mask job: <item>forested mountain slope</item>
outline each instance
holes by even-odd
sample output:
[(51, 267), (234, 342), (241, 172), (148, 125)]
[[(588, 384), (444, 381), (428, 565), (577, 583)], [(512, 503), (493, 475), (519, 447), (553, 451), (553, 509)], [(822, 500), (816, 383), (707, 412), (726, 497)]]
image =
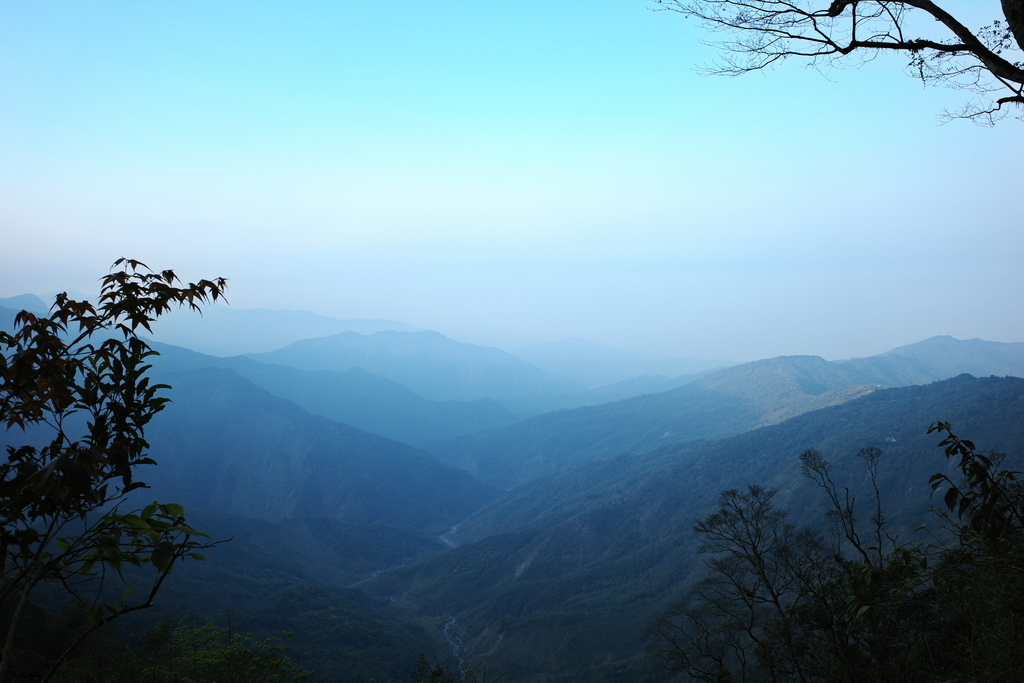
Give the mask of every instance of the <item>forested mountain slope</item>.
[(146, 432), (157, 465), (139, 473), (152, 487), (139, 495), (185, 504), (191, 523), (216, 539), (232, 540), (205, 552), (208, 559), (178, 569), (156, 608), (140, 617), (140, 630), (164, 618), (176, 622), (184, 614), (221, 621), (227, 613), (261, 637), (294, 631), (293, 656), (305, 666), (321, 672), (317, 680), (352, 682), (406, 676), (419, 652), (443, 652), (443, 639), (400, 615), (382, 613), (384, 602), (349, 588), (381, 569), (421, 561), (445, 550), (436, 536), (499, 494), (494, 489), (412, 447), (307, 413), (296, 405), (266, 392), (228, 368), (203, 367), (175, 372), (157, 366), (154, 379), (171, 384), (173, 401), (155, 418)]
[(188, 510), (189, 522), (215, 539), (231, 539), (204, 552), (207, 561), (183, 563), (164, 586), (153, 608), (133, 615), (119, 626), (123, 634), (139, 636), (162, 621), (177, 625), (183, 618), (201, 623), (208, 619), (217, 625), (255, 634), (257, 638), (280, 637), (284, 631), (294, 634), (283, 642), (293, 649), (288, 654), (304, 667), (318, 672), (313, 682), (360, 683), (375, 680), (403, 680), (415, 665), (418, 653), (444, 653), (444, 638), (421, 625), (398, 615), (387, 615), (382, 608), (386, 602), (349, 587), (379, 568), (422, 560), (442, 551), (441, 542), (417, 532), (377, 524), (368, 526), (320, 518), (296, 518), (274, 523), (228, 515), (214, 515)]
[(428, 445), (428, 449), (443, 461), (466, 469), (484, 480), (506, 488), (583, 463), (629, 451), (641, 451), (678, 440), (720, 438), (777, 422), (813, 409), (837, 404), (880, 388), (932, 382), (962, 374), (1024, 376), (1024, 343), (1009, 344), (976, 340), (961, 341), (948, 337), (937, 337), (868, 358), (829, 362), (816, 356), (787, 356), (745, 363), (706, 374), (678, 388), (610, 403), (544, 414), (503, 428)]
[(815, 356), (790, 356), (748, 363), (709, 374), (678, 388), (658, 394), (650, 394), (606, 404), (544, 414), (498, 430), (454, 439), (428, 447), (441, 461), (464, 468), (482, 480), (508, 488), (598, 459), (630, 451), (637, 452), (681, 440), (720, 438), (779, 421), (807, 411), (842, 402), (874, 390), (859, 383), (860, 377)]
[(378, 522), (422, 530), (442, 531), (497, 495), (495, 490), (457, 469), (441, 465), (429, 454), (391, 440), (310, 414), (289, 402), (271, 395), (228, 369), (205, 369), (157, 376), (173, 386), (173, 401), (146, 430), (153, 458), (160, 464), (144, 474), (153, 487), (155, 495), (210, 512), (228, 513), (269, 520), (280, 520), (292, 517), (327, 517), (365, 524)]
[(463, 523), (456, 536), (465, 545), (420, 565), (386, 574), (366, 584), (375, 594), (399, 595), (393, 609), (455, 623), (471, 656), (484, 657), (495, 666), (511, 666), (511, 681), (580, 681), (667, 680), (671, 678), (641, 657), (644, 628), (678, 598), (700, 570), (692, 524), (716, 506), (719, 490), (756, 483), (779, 489), (779, 505), (793, 509), (793, 523), (817, 523), (826, 508), (824, 494), (799, 474), (798, 454), (815, 447), (834, 463), (833, 477), (859, 498), (868, 499), (866, 472), (856, 452), (871, 445), (885, 450), (879, 469), (884, 506), (898, 534), (911, 538), (930, 504), (928, 476), (950, 468), (926, 427), (935, 419), (951, 420), (957, 432), (984, 447), (1005, 450), (1017, 466), (1024, 464), (1024, 379), (961, 377), (933, 384), (879, 391), (855, 400), (714, 443), (672, 446), (640, 456), (624, 456), (594, 463), (516, 488)]

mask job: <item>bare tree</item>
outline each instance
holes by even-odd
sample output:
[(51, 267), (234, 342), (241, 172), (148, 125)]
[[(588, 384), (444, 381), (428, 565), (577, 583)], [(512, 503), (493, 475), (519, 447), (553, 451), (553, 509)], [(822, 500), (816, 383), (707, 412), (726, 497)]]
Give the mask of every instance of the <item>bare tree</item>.
[[(656, 621), (648, 633), (650, 649), (667, 666), (703, 682), (886, 683), (893, 681), (1024, 681), (1024, 550), (1024, 473), (1001, 469), (1002, 455), (978, 452), (973, 443), (954, 434), (949, 423), (937, 421), (928, 432), (944, 435), (941, 445), (954, 471), (932, 476), (933, 491), (944, 493), (935, 511), (953, 534), (949, 544), (940, 546), (901, 542), (886, 529), (878, 471), (882, 450), (866, 447), (857, 454), (867, 465), (874, 502), (859, 507), (849, 490), (836, 484), (826, 459), (815, 449), (801, 454), (803, 473), (826, 493), (832, 507), (825, 515), (837, 526), (830, 538), (787, 524), (785, 511), (774, 506), (774, 492), (757, 486), (722, 492), (719, 509), (695, 524), (709, 571), (687, 598)], [(855, 509), (874, 509), (867, 524), (855, 517)]]
[(684, 670), (692, 679), (709, 682), (778, 680), (806, 681), (803, 657), (795, 655), (800, 649), (795, 643), (791, 614), (821, 599), (822, 588), (836, 577), (839, 565), (828, 548), (814, 531), (797, 529), (784, 521), (788, 513), (774, 506), (775, 492), (752, 484), (745, 490), (723, 490), (719, 510), (696, 523), (693, 530), (704, 537), (698, 551), (713, 555), (707, 561), (709, 573), (695, 588), (687, 600), (658, 619), (648, 632), (652, 649), (670, 669)]
[(945, 112), (945, 118), (967, 118), (989, 126), (1012, 110), (1024, 111), (1024, 0), (1000, 0), (1000, 7), (992, 7), (993, 19), (987, 26), (973, 29), (931, 0), (717, 0), (653, 0), (658, 7), (701, 20), (708, 28), (731, 36), (718, 44), (724, 51), (723, 61), (707, 71), (731, 76), (762, 69), (793, 57), (820, 68), (846, 61), (866, 61), (885, 53), (903, 53), (908, 59), (908, 72), (926, 84), (939, 84), (972, 93), (972, 98), (958, 110)]

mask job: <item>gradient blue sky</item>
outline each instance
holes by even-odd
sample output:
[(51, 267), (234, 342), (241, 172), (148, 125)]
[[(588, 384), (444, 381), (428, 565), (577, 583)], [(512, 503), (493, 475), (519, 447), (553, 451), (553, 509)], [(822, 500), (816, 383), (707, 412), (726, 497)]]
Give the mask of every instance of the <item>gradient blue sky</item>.
[[(1024, 245), (1020, 207), (1024, 124), (1009, 119), (992, 130), (961, 121), (939, 126), (938, 111), (959, 104), (964, 93), (920, 87), (893, 58), (822, 75), (795, 63), (738, 79), (700, 76), (696, 69), (716, 58), (702, 29), (675, 14), (653, 11), (645, 0), (230, 2), (73, 2), (1, 0), (0, 10), (0, 296), (91, 289), (113, 260), (123, 254), (187, 278), (227, 276), (234, 306), (303, 309), (342, 318), (388, 318), (439, 331), (456, 339), (505, 347), (577, 336), (627, 349), (737, 361), (804, 352), (834, 358), (868, 355), (938, 334), (1024, 341)], [(947, 7), (975, 12), (978, 26), (997, 15), (997, 0), (962, 0)]]

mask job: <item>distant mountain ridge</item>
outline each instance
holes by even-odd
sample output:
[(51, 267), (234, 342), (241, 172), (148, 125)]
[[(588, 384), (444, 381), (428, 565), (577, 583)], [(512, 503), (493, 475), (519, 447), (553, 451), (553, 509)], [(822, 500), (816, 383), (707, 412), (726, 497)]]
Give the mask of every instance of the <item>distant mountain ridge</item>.
[(49, 312), (49, 304), (45, 303), (39, 296), (32, 294), (23, 294), (14, 297), (0, 298), (0, 308), (8, 309), (16, 313), (24, 309), (37, 314)]
[(270, 393), (290, 401), (312, 414), (318, 415), (415, 446), (438, 440), (511, 424), (518, 419), (494, 400), (484, 399), (470, 402), (450, 401), (431, 401), (421, 397), (405, 386), (356, 368), (344, 372), (302, 370), (280, 365), (268, 365), (240, 356), (222, 358), (203, 354), (187, 349), (154, 342), (152, 347), (160, 353), (152, 361), (158, 371), (166, 372), (216, 367), (229, 368)]
[(375, 319), (338, 319), (297, 310), (241, 309), (218, 304), (204, 307), (202, 314), (187, 310), (173, 310), (159, 319), (153, 326), (153, 338), (159, 341), (216, 356), (231, 356), (272, 351), (300, 340), (330, 336), (345, 332), (368, 334), (384, 330), (415, 331), (420, 329), (401, 322)]
[(866, 380), (874, 382), (882, 386), (901, 386), (926, 383), (966, 373), (978, 376), (998, 375), (1024, 377), (1024, 342), (1007, 343), (986, 341), (980, 339), (958, 340), (950, 336), (936, 336), (913, 344), (902, 346), (882, 354), (866, 358), (843, 360), (835, 363), (860, 375)]
[(690, 358), (663, 357), (651, 354), (634, 353), (574, 337), (565, 340), (538, 344), (517, 348), (512, 351), (515, 355), (548, 372), (569, 378), (590, 389), (606, 386), (645, 376), (661, 377), (669, 379), (685, 375), (694, 375), (734, 364), (727, 361), (705, 360)]
[(797, 356), (763, 360), (732, 367), (706, 376), (672, 390), (599, 405), (553, 412), (525, 420), (503, 428), (427, 446), (442, 461), (465, 469), (481, 479), (506, 489), (589, 462), (626, 452), (638, 452), (676, 441), (721, 438), (773, 423), (807, 411), (839, 403), (872, 392), (874, 388), (855, 383), (855, 376), (817, 357)]
[(578, 391), (578, 387), (499, 349), (454, 341), (434, 331), (414, 332), (383, 331), (368, 335), (349, 332), (323, 338), (299, 341), (272, 352), (245, 356), (263, 363), (281, 364), (304, 370), (326, 370), (345, 371), (355, 368), (395, 381), (432, 400), (474, 400), (491, 397), (515, 412), (536, 412), (536, 405), (559, 395)]
[[(518, 413), (535, 414), (560, 408), (593, 405), (632, 396), (666, 390), (685, 383), (700, 373), (728, 363), (687, 358), (665, 358), (654, 355), (628, 352), (576, 338), (521, 348), (513, 355), (550, 374), (556, 386), (528, 393), (528, 398), (504, 396), (506, 403), (516, 405)], [(336, 319), (303, 311), (235, 308), (220, 304), (204, 307), (203, 314), (185, 310), (173, 310), (155, 322), (151, 337), (158, 342), (217, 357), (269, 353), (299, 341), (324, 338), (347, 332), (368, 336), (381, 331), (418, 332), (426, 331), (397, 321), (376, 319)], [(22, 308), (45, 314), (49, 307), (38, 297), (29, 294), (0, 300), (0, 327), (10, 327), (16, 312)], [(406, 377), (390, 376), (398, 384), (410, 384)], [(437, 395), (425, 395), (430, 399), (445, 400), (451, 395), (443, 393), (444, 399)], [(529, 358), (537, 359), (538, 365), (529, 362)], [(425, 387), (417, 385), (420, 394)], [(486, 396), (473, 395), (473, 400)]]
[(13, 297), (0, 298), (0, 330), (9, 331), (13, 330), (16, 315), (24, 310), (40, 315), (45, 315), (50, 307), (38, 297), (29, 293)]
[(690, 383), (663, 393), (640, 396), (611, 403), (543, 414), (500, 429), (429, 445), (428, 449), (443, 461), (466, 469), (482, 479), (505, 489), (594, 460), (629, 452), (641, 452), (673, 441), (720, 438), (776, 423), (805, 412), (845, 402), (881, 388), (933, 382), (966, 372), (1024, 376), (1024, 343), (1007, 344), (977, 340), (961, 341), (941, 336), (866, 359), (831, 362), (816, 356), (786, 356), (737, 365), (705, 375)]

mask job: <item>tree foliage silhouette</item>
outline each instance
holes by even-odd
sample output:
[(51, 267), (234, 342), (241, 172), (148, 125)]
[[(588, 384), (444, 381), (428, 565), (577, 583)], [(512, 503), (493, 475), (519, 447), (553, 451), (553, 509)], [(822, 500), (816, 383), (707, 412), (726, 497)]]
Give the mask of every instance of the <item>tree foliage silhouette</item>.
[[(128, 513), (119, 509), (129, 493), (146, 486), (136, 478), (137, 467), (154, 463), (146, 453), (145, 427), (169, 400), (159, 392), (170, 387), (149, 382), (147, 359), (155, 353), (138, 334), (175, 305), (193, 308), (222, 298), (227, 282), (222, 278), (182, 286), (173, 271), (152, 272), (142, 262), (120, 258), (103, 280), (97, 304), (58, 295), (48, 317), (19, 312), (12, 332), (0, 332), (0, 418), (5, 428), (6, 460), (0, 467), (0, 612), (5, 616), (3, 648), (0, 654), (0, 680), (8, 669), (21, 616), (33, 590), (43, 584), (56, 584), (86, 608), (91, 630), (119, 616), (149, 606), (176, 562), (185, 557), (202, 558), (198, 551), (209, 545), (204, 535), (187, 525), (181, 505), (156, 502)], [(130, 589), (108, 603), (111, 580), (124, 582), (124, 566), (151, 566), (156, 575), (138, 599), (130, 600)], [(27, 445), (9, 445), (18, 440), (28, 441)]]
[(940, 445), (959, 471), (956, 478), (942, 473), (932, 477), (933, 491), (944, 489), (939, 515), (951, 542), (937, 545), (899, 543), (887, 529), (876, 479), (881, 450), (862, 449), (874, 491), (873, 513), (866, 527), (855, 516), (854, 498), (832, 480), (828, 462), (814, 449), (801, 455), (804, 472), (828, 494), (833, 532), (830, 536), (786, 524), (786, 513), (774, 506), (772, 492), (753, 485), (745, 491), (723, 491), (719, 509), (696, 524), (695, 529), (705, 539), (700, 551), (711, 554), (707, 574), (687, 600), (661, 617), (649, 631), (652, 648), (668, 666), (703, 681), (1010, 681), (1024, 678), (1024, 519), (1024, 493), (1017, 473), (1000, 468), (1001, 456), (978, 453), (973, 443), (953, 435), (949, 423), (937, 422), (929, 430), (946, 435)]

